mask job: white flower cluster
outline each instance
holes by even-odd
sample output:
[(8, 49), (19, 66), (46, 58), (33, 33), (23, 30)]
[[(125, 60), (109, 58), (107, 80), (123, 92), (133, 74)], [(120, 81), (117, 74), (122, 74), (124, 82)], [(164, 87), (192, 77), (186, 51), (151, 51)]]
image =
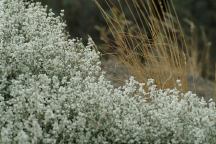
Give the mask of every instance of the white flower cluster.
[(70, 40), (65, 32), (65, 24), (60, 17), (55, 17), (51, 11), (47, 14), (47, 9), (43, 7), (38, 3), (29, 3), (18, 0), (5, 0), (1, 7), (2, 15), (0, 15), (0, 144), (29, 144), (31, 143), (38, 144), (93, 143), (136, 143), (212, 143), (216, 143), (216, 109), (214, 101), (207, 103), (190, 92), (185, 94), (175, 89), (168, 89), (162, 90), (157, 88), (154, 84), (154, 80), (150, 80), (147, 85), (138, 83), (132, 78), (126, 82), (125, 86), (116, 89), (104, 77), (104, 75), (100, 68), (100, 63), (98, 54), (93, 50), (94, 44), (90, 38), (89, 43), (86, 47), (78, 40)]

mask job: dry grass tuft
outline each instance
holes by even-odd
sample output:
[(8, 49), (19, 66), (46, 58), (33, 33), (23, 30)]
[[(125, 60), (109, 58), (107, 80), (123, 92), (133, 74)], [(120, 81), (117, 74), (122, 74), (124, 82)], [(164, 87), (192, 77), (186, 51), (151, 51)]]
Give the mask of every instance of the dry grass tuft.
[[(187, 90), (187, 78), (188, 74), (191, 69), (190, 54), (191, 53), (188, 48), (177, 16), (175, 10), (171, 1), (168, 2), (164, 0), (158, 3), (160, 0), (149, 0), (145, 1), (141, 0), (120, 0), (116, 1), (110, 0), (104, 0), (103, 3), (99, 0), (94, 0), (101, 11), (106, 21), (112, 36), (110, 43), (110, 47), (114, 47), (118, 58), (127, 68), (131, 75), (135, 76), (137, 80), (141, 82), (145, 81), (149, 78), (155, 79), (158, 86), (164, 88), (176, 86), (176, 80), (179, 79), (182, 81), (183, 89)], [(106, 11), (107, 7), (110, 11)]]

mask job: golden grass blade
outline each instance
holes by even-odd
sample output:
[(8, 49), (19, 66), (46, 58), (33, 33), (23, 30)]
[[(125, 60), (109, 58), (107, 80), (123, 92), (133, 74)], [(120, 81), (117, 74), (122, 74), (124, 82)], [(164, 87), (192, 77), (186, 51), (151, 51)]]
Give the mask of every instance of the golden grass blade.
[[(149, 78), (153, 78), (157, 80), (157, 81), (161, 87), (175, 86), (176, 79), (180, 78), (184, 83), (185, 88), (186, 86), (188, 66), (187, 59), (189, 56), (189, 54), (182, 30), (172, 2), (168, 2), (163, 0), (118, 0), (117, 2), (113, 0), (105, 0), (106, 6), (109, 10), (109, 12), (103, 7), (100, 0), (95, 0), (98, 7), (103, 15), (112, 34), (118, 56), (124, 65), (126, 65), (131, 74), (135, 76), (138, 80), (143, 81)], [(163, 5), (157, 3), (161, 1)]]

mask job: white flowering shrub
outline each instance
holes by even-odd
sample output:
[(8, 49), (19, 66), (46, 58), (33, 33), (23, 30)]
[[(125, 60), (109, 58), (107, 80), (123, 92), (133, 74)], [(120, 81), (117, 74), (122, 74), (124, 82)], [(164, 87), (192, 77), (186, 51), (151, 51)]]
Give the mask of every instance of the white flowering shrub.
[(39, 144), (92, 143), (156, 143), (216, 143), (216, 108), (214, 102), (206, 102), (190, 92), (185, 94), (175, 89), (157, 89), (153, 80), (149, 80), (146, 85), (138, 83), (132, 78), (126, 82), (125, 86), (118, 88), (114, 88), (110, 82), (105, 79), (100, 67), (100, 63), (98, 53), (93, 50), (94, 44), (90, 38), (88, 45), (84, 46), (80, 40), (70, 40), (65, 30), (65, 24), (60, 17), (55, 17), (51, 11), (47, 13), (47, 9), (43, 7), (38, 3), (30, 3), (19, 0), (0, 0), (0, 144), (26, 144), (30, 143)]

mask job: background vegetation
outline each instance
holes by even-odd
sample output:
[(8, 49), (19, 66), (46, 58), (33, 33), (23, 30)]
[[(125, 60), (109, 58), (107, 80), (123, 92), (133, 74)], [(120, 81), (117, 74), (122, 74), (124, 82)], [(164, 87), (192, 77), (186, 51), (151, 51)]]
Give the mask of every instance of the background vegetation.
[[(215, 52), (216, 54), (216, 42), (214, 39), (216, 36), (216, 2), (213, 0), (189, 0), (185, 1), (179, 0), (173, 0), (176, 9), (179, 16), (180, 21), (182, 24), (184, 30), (187, 34), (189, 41), (191, 36), (193, 37), (193, 42), (195, 39), (196, 43), (191, 45), (195, 46), (198, 51), (198, 59), (203, 62), (202, 67), (203, 71), (202, 72), (202, 76), (207, 77), (214, 80), (215, 65), (216, 59)], [(81, 37), (86, 39), (88, 35), (92, 36), (95, 42), (101, 42), (100, 36), (101, 32), (106, 25), (102, 16), (98, 9), (93, 0), (33, 0), (35, 1), (39, 1), (46, 5), (50, 8), (52, 8), (57, 15), (61, 12), (59, 11), (63, 9), (65, 10), (65, 19), (68, 26), (67, 28), (72, 37)], [(193, 32), (190, 29), (194, 26)], [(205, 53), (205, 55), (202, 54)]]

